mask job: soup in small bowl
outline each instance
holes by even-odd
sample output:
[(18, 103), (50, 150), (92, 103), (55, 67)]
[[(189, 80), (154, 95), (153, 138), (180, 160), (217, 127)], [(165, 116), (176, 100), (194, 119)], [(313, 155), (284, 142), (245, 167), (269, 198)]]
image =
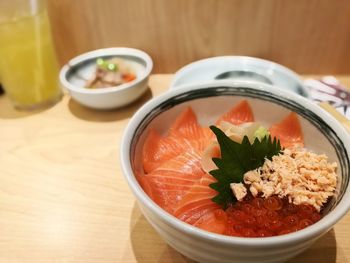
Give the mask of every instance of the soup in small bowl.
[(135, 101), (147, 91), (149, 76), (153, 67), (153, 62), (150, 56), (146, 53), (138, 49), (117, 47), (111, 48), (99, 49), (82, 54), (72, 59), (65, 65), (62, 68), (59, 75), (61, 85), (66, 89), (74, 100), (87, 107), (102, 110), (106, 110), (123, 107)]

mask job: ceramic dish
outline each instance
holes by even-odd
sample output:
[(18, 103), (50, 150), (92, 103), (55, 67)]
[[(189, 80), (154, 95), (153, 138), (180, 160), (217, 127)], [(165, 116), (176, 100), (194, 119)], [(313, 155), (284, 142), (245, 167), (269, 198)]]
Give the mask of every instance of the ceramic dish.
[[(145, 217), (166, 242), (184, 255), (199, 262), (257, 262), (262, 263), (283, 262), (300, 253), (326, 232), (347, 213), (350, 207), (349, 163), (350, 138), (344, 127), (325, 111), (305, 98), (269, 85), (243, 82), (220, 81), (210, 83), (184, 86), (179, 89), (174, 89), (150, 101), (137, 111), (130, 121), (123, 135), (121, 149), (121, 163), (123, 173)], [(141, 156), (143, 144), (148, 131), (152, 127), (163, 134), (177, 115), (187, 106), (191, 106), (202, 125), (212, 124), (216, 118), (243, 98), (249, 101), (256, 119), (268, 125), (279, 120), (289, 112), (294, 111), (299, 115), (307, 148), (319, 153), (325, 152), (329, 157), (330, 161), (335, 161), (339, 164), (338, 174), (339, 178), (335, 197), (328, 204), (325, 210), (326, 214), (320, 221), (302, 230), (281, 236), (258, 238), (248, 238), (225, 236), (208, 232), (192, 226), (181, 221), (166, 212), (151, 200), (143, 190), (135, 177), (135, 170), (142, 171)]]
[[(85, 106), (97, 109), (110, 109), (124, 106), (134, 101), (142, 95), (147, 90), (148, 78), (153, 67), (152, 59), (144, 52), (140, 50), (129, 48), (107, 48), (93, 51), (80, 55), (70, 60), (67, 64), (63, 66), (60, 72), (60, 81), (62, 86), (67, 89), (73, 99)], [(116, 58), (120, 58), (125, 60), (132, 66), (136, 73), (136, 80), (113, 87), (109, 87), (96, 89), (90, 89), (85, 87), (87, 81), (95, 73), (96, 67), (96, 60), (99, 58), (105, 59)]]
[(283, 89), (294, 92), (305, 97), (309, 97), (308, 89), (304, 86), (301, 80), (296, 73), (281, 65), (270, 61), (252, 57), (242, 56), (221, 56), (219, 57), (214, 57), (197, 61), (187, 65), (176, 72), (171, 85), (171, 89), (187, 84), (203, 83), (214, 80), (226, 78), (236, 80), (255, 81), (261, 83), (274, 85)]

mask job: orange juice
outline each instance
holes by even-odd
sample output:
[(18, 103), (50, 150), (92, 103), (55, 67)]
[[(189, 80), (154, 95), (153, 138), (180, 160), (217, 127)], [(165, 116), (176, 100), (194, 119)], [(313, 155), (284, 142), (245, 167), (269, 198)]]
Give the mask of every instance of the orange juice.
[(50, 28), (47, 14), (45, 10), (42, 10), (36, 14), (26, 16), (0, 23), (0, 80), (7, 94), (17, 108), (26, 109), (37, 108), (54, 102), (59, 99), (61, 94), (58, 82), (58, 66), (53, 48), (53, 44), (51, 39)]

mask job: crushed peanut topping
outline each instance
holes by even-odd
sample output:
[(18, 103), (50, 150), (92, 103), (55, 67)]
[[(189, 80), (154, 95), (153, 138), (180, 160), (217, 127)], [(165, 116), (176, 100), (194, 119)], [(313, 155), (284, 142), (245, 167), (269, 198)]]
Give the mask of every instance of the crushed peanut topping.
[(281, 198), (288, 197), (289, 201), (297, 205), (302, 204), (309, 204), (313, 206), (319, 211), (324, 203), (326, 203), (328, 198), (334, 195), (337, 181), (337, 176), (336, 171), (337, 167), (337, 163), (329, 163), (326, 155), (320, 155), (301, 149), (294, 149), (285, 149), (282, 154), (273, 156), (271, 160), (265, 160), (264, 165), (258, 169), (247, 172), (244, 176), (245, 185), (249, 185), (249, 189), (253, 196), (260, 194), (265, 198), (273, 195), (277, 195)]

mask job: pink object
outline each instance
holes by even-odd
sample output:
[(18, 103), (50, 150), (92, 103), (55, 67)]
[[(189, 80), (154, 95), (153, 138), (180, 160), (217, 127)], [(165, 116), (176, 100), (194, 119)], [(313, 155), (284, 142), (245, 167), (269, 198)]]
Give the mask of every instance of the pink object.
[(331, 76), (325, 76), (319, 80), (309, 79), (305, 80), (304, 85), (309, 89), (310, 93), (310, 99), (319, 102), (327, 102), (334, 107), (342, 114), (350, 120), (350, 109), (349, 111), (350, 103), (350, 91), (338, 81), (335, 77)]

